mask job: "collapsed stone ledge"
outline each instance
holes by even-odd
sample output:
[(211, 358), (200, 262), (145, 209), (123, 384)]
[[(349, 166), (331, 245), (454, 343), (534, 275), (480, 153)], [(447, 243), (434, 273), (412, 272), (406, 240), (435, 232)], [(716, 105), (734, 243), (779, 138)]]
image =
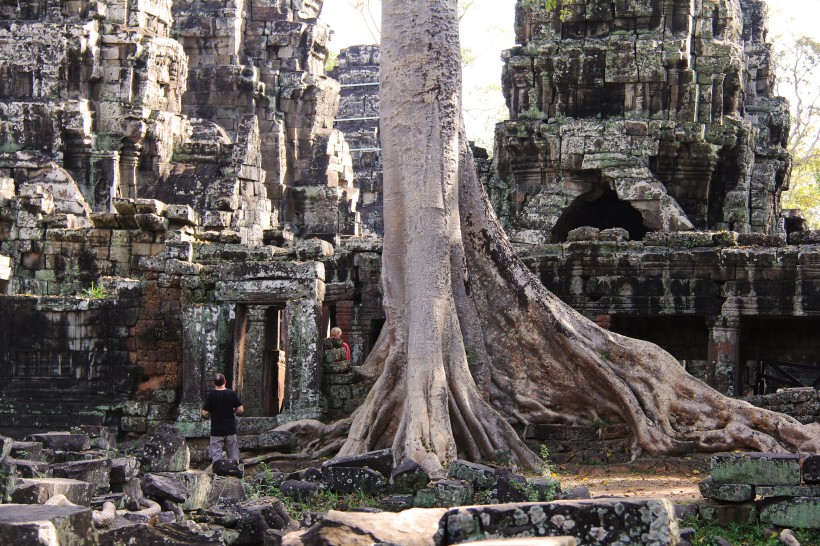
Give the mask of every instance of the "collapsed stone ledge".
[(719, 454), (712, 457), (710, 477), (700, 483), (701, 494), (713, 502), (700, 507), (702, 517), (724, 524), (733, 523), (754, 523), (759, 522), (788, 528), (807, 529), (820, 529), (820, 480), (818, 470), (820, 466), (820, 456), (765, 453), (746, 453), (742, 454)]

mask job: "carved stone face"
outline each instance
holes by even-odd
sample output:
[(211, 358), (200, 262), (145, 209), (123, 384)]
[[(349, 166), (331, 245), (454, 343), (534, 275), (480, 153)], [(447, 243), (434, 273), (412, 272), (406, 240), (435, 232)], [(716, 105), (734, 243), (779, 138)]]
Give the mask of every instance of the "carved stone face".
[[(789, 127), (786, 102), (771, 95), (770, 47), (765, 43), (765, 4), (758, 0), (705, 0), (701, 2), (646, 0), (588, 0), (572, 3), (562, 17), (560, 11), (518, 6), (517, 35), (520, 45), (505, 52), (504, 89), (512, 119), (499, 127), (497, 137), (499, 173), (510, 189), (510, 225), (528, 238), (559, 241), (575, 226), (625, 227), (635, 239), (647, 231), (670, 231), (696, 228), (770, 232), (778, 231), (779, 195), (789, 163), (783, 145)], [(629, 208), (641, 214), (642, 223), (630, 219)]]

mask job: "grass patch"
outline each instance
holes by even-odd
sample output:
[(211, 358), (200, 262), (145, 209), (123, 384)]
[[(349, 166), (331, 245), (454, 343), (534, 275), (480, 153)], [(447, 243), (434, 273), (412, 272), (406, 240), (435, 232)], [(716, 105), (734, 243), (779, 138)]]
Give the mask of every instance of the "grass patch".
[[(692, 527), (697, 531), (691, 543), (694, 546), (718, 546), (720, 538), (730, 542), (734, 546), (783, 546), (779, 539), (780, 529), (775, 527), (762, 524), (731, 524), (727, 526), (718, 525), (693, 518), (689, 518), (681, 522), (681, 527)], [(794, 529), (794, 534), (801, 545), (820, 545), (820, 531), (814, 530), (804, 530)]]
[(274, 497), (280, 500), (291, 517), (298, 521), (302, 519), (303, 514), (311, 512), (326, 512), (331, 510), (348, 511), (355, 508), (374, 507), (379, 507), (378, 499), (360, 491), (342, 495), (321, 488), (314, 497), (305, 501), (296, 500), (283, 494), (279, 487), (272, 470), (263, 464), (261, 469), (252, 479), (244, 481), (246, 492), (250, 500), (265, 497)]

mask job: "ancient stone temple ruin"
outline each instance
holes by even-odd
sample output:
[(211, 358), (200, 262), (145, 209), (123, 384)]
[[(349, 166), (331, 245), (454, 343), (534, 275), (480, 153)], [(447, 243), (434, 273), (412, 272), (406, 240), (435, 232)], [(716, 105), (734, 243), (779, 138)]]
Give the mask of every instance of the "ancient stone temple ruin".
[[(228, 2), (33, 0), (0, 4), (0, 430), (11, 435), (81, 425), (111, 425), (123, 433), (144, 433), (172, 423), (191, 439), (209, 434), (198, 413), (212, 373), (223, 371), (246, 404), (240, 432), (257, 433), (302, 417), (329, 419), (350, 414), (367, 392), (355, 375), (382, 328), (380, 258), (383, 217), (377, 90), (379, 55), (376, 45), (344, 50), (327, 74), (329, 27), (320, 20), (321, 0), (256, 0)], [(766, 5), (759, 0), (574, 1), (565, 16), (518, 2), (517, 45), (505, 53), (503, 81), (511, 118), (498, 126), (493, 161), (479, 162), (489, 195), (523, 258), (549, 289), (606, 328), (660, 343), (693, 373), (726, 393), (740, 394), (774, 385), (812, 384), (817, 374), (820, 278), (820, 237), (785, 219), (778, 201), (788, 182), (790, 160), (783, 146), (789, 131), (787, 105), (771, 91), (775, 75), (766, 36)], [(353, 352), (350, 360), (326, 339), (330, 326), (340, 326)], [(817, 397), (812, 392), (800, 418), (816, 419)]]
[(780, 194), (788, 185), (790, 159), (784, 147), (789, 131), (788, 104), (772, 92), (775, 76), (767, 34), (767, 4), (757, 0), (686, 2), (590, 2), (576, 3), (562, 13), (519, 5), (516, 26), (517, 46), (504, 53), (503, 85), (511, 119), (497, 126), (494, 169), (484, 175), (494, 208), (544, 284), (566, 301), (607, 328), (658, 343), (682, 361), (692, 373), (727, 393), (738, 395), (757, 390), (775, 375), (788, 376), (788, 385), (812, 384), (817, 375), (817, 346), (808, 340), (817, 322), (815, 251), (813, 236), (792, 231), (780, 209)]

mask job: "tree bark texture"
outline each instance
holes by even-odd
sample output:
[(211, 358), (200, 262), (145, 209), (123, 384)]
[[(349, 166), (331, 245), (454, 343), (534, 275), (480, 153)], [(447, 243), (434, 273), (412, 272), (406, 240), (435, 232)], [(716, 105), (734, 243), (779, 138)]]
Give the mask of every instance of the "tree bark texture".
[(398, 459), (411, 458), (436, 475), (454, 458), (488, 459), (507, 451), (515, 463), (533, 468), (539, 462), (511, 426), (539, 423), (588, 424), (593, 418), (621, 418), (632, 427), (635, 452), (676, 453), (746, 448), (771, 451), (820, 449), (820, 425), (803, 426), (794, 419), (725, 397), (687, 374), (674, 358), (656, 346), (602, 330), (552, 295), (517, 257), (493, 213), (477, 177), (461, 119), (461, 77), (456, 0), (384, 0), (380, 87), (385, 229), (383, 261), (385, 327), (365, 366), (381, 371), (363, 406), (356, 413), (342, 455), (392, 446)]

